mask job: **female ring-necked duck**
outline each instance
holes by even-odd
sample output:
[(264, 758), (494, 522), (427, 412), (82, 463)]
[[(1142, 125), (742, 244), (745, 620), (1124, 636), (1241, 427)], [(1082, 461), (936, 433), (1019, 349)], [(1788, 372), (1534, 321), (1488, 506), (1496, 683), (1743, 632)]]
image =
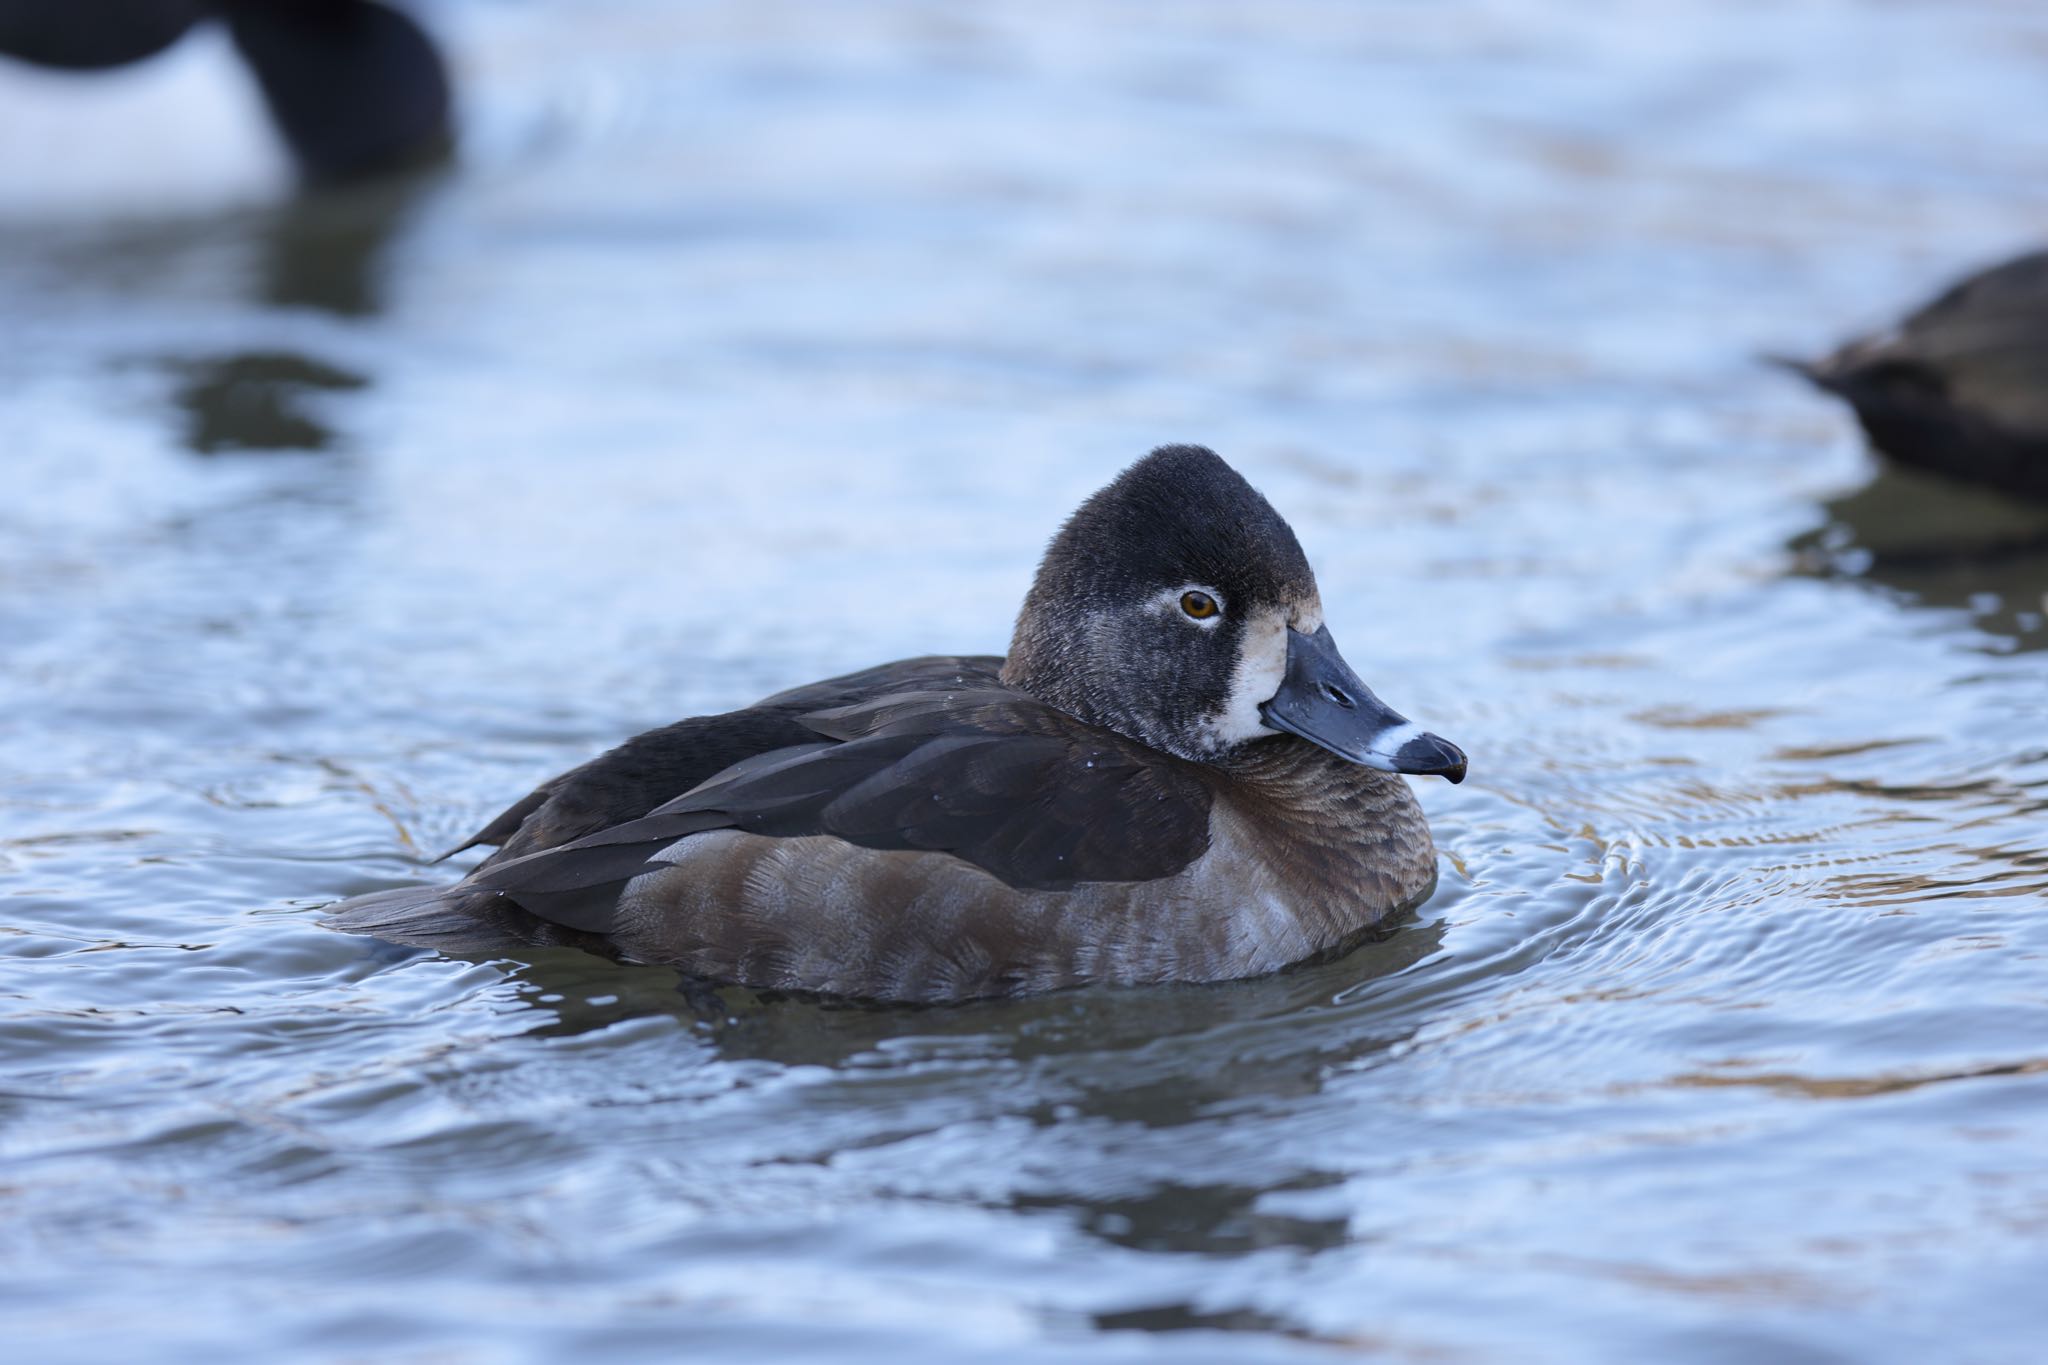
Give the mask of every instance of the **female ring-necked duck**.
[(1313, 574), (1288, 523), (1218, 455), (1200, 446), (1158, 448), (1085, 502), (1052, 541), (1023, 605), (1008, 656), (908, 659), (775, 695), (748, 708), (653, 730), (538, 787), (461, 847), (498, 846), (461, 884), (380, 892), (337, 905), (329, 922), (356, 932), (461, 951), (561, 942), (723, 983), (890, 1001), (935, 1002), (1029, 993), (1094, 982), (1216, 981), (1260, 974), (1351, 947), (1388, 914), (1420, 902), (1435, 886), (1435, 855), (1426, 823), (1400, 772), (1463, 778), (1465, 755), (1388, 708), (1353, 674), (1330, 637)]
[(1872, 445), (1902, 464), (2029, 499), (2048, 500), (2048, 251), (2026, 255), (1962, 280), (1890, 330), (1851, 342), (1820, 362), (1781, 362), (1851, 404)]

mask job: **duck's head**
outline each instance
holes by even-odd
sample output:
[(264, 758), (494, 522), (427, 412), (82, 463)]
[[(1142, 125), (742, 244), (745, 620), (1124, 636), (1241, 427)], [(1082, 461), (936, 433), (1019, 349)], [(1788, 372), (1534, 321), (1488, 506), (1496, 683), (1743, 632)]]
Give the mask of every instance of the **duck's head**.
[(1387, 771), (1463, 779), (1466, 763), (1461, 750), (1410, 722), (1380, 701), (1346, 663), (1325, 625), (1317, 584), (1293, 531), (1265, 499), (1214, 452), (1198, 446), (1165, 446), (1132, 465), (1080, 507), (1051, 542), (1023, 606), (1003, 674), (1004, 680), (1075, 715), (1185, 759), (1216, 762), (1247, 744), (1291, 733), (1351, 761)]

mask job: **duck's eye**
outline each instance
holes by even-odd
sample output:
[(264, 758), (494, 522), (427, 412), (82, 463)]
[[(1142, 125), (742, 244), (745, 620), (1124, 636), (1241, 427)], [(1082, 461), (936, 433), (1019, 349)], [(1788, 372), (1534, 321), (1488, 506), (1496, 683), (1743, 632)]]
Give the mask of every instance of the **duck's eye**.
[(1204, 620), (1216, 616), (1220, 609), (1216, 601), (1208, 594), (1198, 591), (1190, 591), (1183, 594), (1180, 599), (1180, 607), (1188, 617), (1198, 620)]

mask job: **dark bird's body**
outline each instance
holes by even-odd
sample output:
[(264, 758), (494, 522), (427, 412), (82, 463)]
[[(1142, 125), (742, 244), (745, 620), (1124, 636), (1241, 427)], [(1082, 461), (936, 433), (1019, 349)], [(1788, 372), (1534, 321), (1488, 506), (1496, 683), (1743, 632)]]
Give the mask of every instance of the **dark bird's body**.
[(327, 184), (423, 168), (445, 159), (452, 144), (451, 90), (446, 66), (429, 35), (404, 12), (378, 0), (0, 0), (0, 53), (53, 68), (87, 71), (114, 68), (155, 56), (208, 18), (220, 19), (257, 82), (274, 122), (308, 180)]
[(1463, 777), (1463, 755), (1385, 709), (1344, 665), (1322, 624), (1312, 576), (1284, 522), (1216, 456), (1196, 447), (1165, 447), (1092, 499), (1054, 542), (1021, 617), (1011, 656), (910, 659), (779, 694), (746, 709), (656, 729), (547, 783), (501, 815), (470, 842), (499, 846), (462, 884), (381, 892), (335, 908), (339, 927), (459, 950), (562, 941), (715, 981), (879, 1000), (931, 1002), (1022, 994), (1088, 983), (1212, 981), (1255, 975), (1340, 951), (1433, 888), (1435, 856), (1425, 821), (1398, 769)]
[(2048, 253), (2035, 253), (1965, 279), (1885, 333), (1854, 341), (1819, 362), (1791, 364), (1813, 383), (1849, 401), (1873, 446), (1902, 464), (2024, 498), (2048, 501)]

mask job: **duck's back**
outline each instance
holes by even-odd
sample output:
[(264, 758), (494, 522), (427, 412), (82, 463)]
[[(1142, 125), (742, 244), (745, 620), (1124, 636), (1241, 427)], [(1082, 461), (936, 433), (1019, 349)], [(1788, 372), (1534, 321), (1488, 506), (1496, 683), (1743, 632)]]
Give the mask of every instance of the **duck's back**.
[(444, 857), (481, 845), (497, 846), (482, 867), (552, 848), (644, 815), (739, 762), (770, 751), (817, 742), (821, 735), (801, 722), (803, 716), (881, 695), (999, 686), (1000, 656), (928, 656), (884, 665), (777, 693), (737, 711), (687, 719), (642, 733), (589, 762), (545, 782)]

